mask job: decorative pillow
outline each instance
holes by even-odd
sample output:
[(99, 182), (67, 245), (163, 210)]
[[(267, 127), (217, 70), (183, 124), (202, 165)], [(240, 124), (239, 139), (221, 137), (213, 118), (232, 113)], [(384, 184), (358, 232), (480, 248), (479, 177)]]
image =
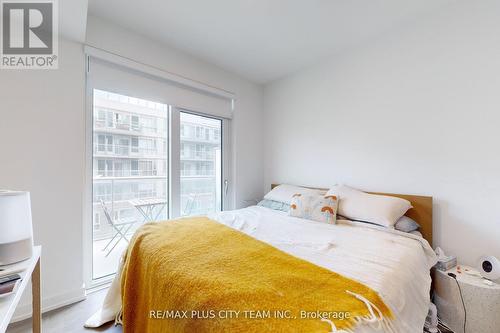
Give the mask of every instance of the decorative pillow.
[(292, 197), (290, 206), (289, 215), (306, 219), (333, 224), (336, 224), (337, 201), (337, 197), (333, 195), (323, 196), (325, 195), (306, 195), (298, 193)]
[(288, 212), (290, 208), (290, 205), (286, 203), (282, 202), (264, 199), (265, 200), (261, 200), (257, 205), (275, 210), (284, 211), (284, 212)]
[(414, 220), (406, 216), (402, 216), (396, 223), (394, 227), (395, 227), (395, 229), (400, 231), (410, 233), (414, 231), (417, 231), (420, 227), (420, 225)]
[(269, 192), (264, 196), (264, 199), (276, 201), (285, 203), (290, 204), (293, 194), (314, 195), (324, 195), (326, 191), (322, 190), (309, 189), (304, 187), (297, 186), (285, 184), (281, 184), (276, 187)]
[(412, 207), (410, 202), (404, 199), (389, 196), (369, 194), (349, 187), (344, 185), (336, 185), (327, 192), (327, 195), (336, 195), (339, 199), (339, 205), (338, 214), (344, 216), (349, 219), (360, 221), (369, 222), (391, 228), (394, 228), (395, 223)]

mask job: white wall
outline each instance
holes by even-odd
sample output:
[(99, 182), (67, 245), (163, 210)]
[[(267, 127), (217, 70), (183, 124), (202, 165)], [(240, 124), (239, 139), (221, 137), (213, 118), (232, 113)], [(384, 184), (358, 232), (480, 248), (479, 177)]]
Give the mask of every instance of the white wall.
[(458, 3), (435, 14), (319, 64), (266, 86), (264, 100), (266, 130), (265, 189), (272, 182), (285, 182), (326, 187), (340, 181), (362, 189), (387, 192), (429, 195), (434, 197), (434, 243), (459, 256), (464, 263), (474, 264), (480, 254), (489, 253), (500, 257), (500, 211), (497, 206), (500, 201), (500, 130), (500, 2), (484, 0)]
[[(59, 70), (0, 70), (0, 188), (31, 190), (34, 237), (35, 244), (42, 245), (42, 286), (43, 304), (45, 308), (84, 298), (83, 281), (82, 225), (84, 166), (84, 109), (85, 65), (82, 44), (61, 40), (59, 46)], [(17, 314), (22, 316), (30, 310), (28, 292), (25, 296)]]
[[(84, 279), (83, 224), (92, 222), (84, 220), (85, 167), (85, 59), (82, 44), (60, 40), (60, 62), (58, 70), (0, 71), (0, 188), (23, 189), (31, 191), (35, 243), (43, 245), (42, 264), (42, 292), (44, 309), (49, 309), (84, 297), (83, 283)], [(233, 150), (236, 208), (247, 204), (244, 200), (262, 197), (263, 169), (263, 140), (258, 130), (262, 127), (262, 87), (247, 81), (188, 55), (163, 47), (152, 41), (96, 19), (89, 18), (87, 43), (190, 78), (235, 92), (237, 97), (235, 114), (233, 120)], [(29, 295), (25, 295), (16, 317), (21, 318), (30, 312)]]

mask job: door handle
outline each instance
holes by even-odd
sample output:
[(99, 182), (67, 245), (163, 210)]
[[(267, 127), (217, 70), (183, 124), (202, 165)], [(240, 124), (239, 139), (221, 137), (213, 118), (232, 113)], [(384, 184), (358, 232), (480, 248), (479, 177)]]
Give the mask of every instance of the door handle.
[(229, 183), (227, 179), (225, 179), (224, 182), (224, 195), (227, 196), (228, 190), (228, 183)]

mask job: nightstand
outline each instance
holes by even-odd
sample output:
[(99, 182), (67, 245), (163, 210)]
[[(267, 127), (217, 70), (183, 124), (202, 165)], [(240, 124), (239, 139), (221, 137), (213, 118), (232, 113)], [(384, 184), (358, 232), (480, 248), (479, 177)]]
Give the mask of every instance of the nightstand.
[(489, 285), (485, 284), (482, 277), (467, 274), (467, 271), (475, 270), (466, 266), (461, 266), (461, 273), (458, 273), (457, 266), (445, 272), (436, 270), (434, 282), (434, 302), (438, 309), (438, 316), (442, 322), (452, 329), (456, 333), (463, 333), (464, 316), (464, 312), (459, 290), (456, 281), (451, 277), (447, 275), (451, 272), (456, 275), (461, 288), (467, 313), (466, 333), (473, 333), (477, 332), (486, 333), (500, 333), (500, 284), (496, 283)]

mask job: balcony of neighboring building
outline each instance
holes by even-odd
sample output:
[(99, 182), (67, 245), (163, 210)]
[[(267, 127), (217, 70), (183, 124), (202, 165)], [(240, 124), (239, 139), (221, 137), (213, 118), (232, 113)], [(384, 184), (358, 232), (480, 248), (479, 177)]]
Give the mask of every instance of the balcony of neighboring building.
[(94, 180), (107, 179), (111, 180), (113, 179), (120, 180), (124, 180), (128, 179), (129, 180), (149, 178), (167, 178), (166, 172), (162, 172), (158, 170), (94, 170)]
[(162, 117), (158, 116), (159, 115), (152, 116), (139, 113), (133, 113), (122, 110), (98, 107), (94, 117), (94, 131), (111, 132), (117, 132), (125, 134), (129, 134), (149, 136), (165, 136), (168, 130), (168, 124), (166, 116)]
[(191, 135), (193, 134), (182, 134), (182, 132), (180, 137), (182, 142), (199, 143), (214, 146), (220, 145), (220, 137), (208, 136), (210, 137)]
[(128, 145), (114, 144), (106, 144), (94, 143), (93, 152), (95, 157), (103, 157), (134, 158), (149, 158), (166, 159), (167, 155), (166, 149), (162, 149), (158, 147), (141, 147)]
[(198, 161), (209, 162), (213, 162), (215, 158), (215, 153), (214, 151), (192, 152), (185, 152), (181, 151), (181, 155), (180, 157), (181, 161)]
[(166, 128), (162, 128), (145, 126), (134, 126), (129, 123), (113, 122), (108, 123), (107, 121), (99, 120), (94, 119), (94, 131), (97, 133), (101, 133), (121, 135), (136, 136), (150, 137), (157, 138), (163, 138), (166, 136), (167, 130)]

